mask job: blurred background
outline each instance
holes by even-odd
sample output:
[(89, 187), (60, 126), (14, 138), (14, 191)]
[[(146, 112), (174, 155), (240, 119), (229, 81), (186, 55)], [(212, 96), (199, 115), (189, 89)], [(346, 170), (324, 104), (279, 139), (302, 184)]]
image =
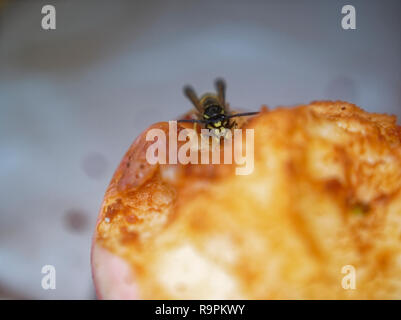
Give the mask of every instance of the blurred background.
[[(192, 83), (199, 93), (213, 89), (213, 79), (222, 75), (228, 82), (227, 98), (231, 105), (246, 110), (257, 110), (263, 103), (273, 108), (279, 105), (293, 105), (319, 99), (340, 99), (354, 103), (369, 111), (401, 115), (401, 1), (311, 0), (252, 1), (224, 0), (219, 1), (49, 0), (0, 0), (0, 298), (71, 299), (95, 299), (90, 270), (90, 244), (96, 218), (107, 185), (122, 156), (136, 136), (152, 123), (175, 118), (192, 107), (182, 94), (182, 85)], [(341, 26), (341, 7), (350, 3), (356, 8), (356, 30), (343, 30)], [(56, 30), (41, 29), (42, 8), (46, 3), (56, 7)], [(43, 290), (41, 268), (48, 263), (56, 268), (56, 290)]]

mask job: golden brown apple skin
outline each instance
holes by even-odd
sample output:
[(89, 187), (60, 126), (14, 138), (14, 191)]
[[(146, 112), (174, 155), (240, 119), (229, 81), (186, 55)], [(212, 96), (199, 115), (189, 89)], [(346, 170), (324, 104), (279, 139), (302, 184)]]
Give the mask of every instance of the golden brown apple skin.
[[(236, 165), (149, 165), (145, 159), (146, 150), (150, 143), (145, 141), (146, 131), (152, 128), (162, 129), (168, 135), (168, 123), (157, 123), (140, 135), (125, 154), (106, 192), (93, 238), (92, 259), (93, 276), (99, 298), (161, 299), (401, 299), (401, 165), (401, 131), (394, 116), (369, 113), (347, 102), (318, 101), (291, 108), (263, 109), (259, 115), (241, 122), (240, 129), (254, 129), (254, 172), (248, 176), (235, 175)], [(356, 288), (349, 290), (343, 288), (344, 269), (347, 265), (356, 269)]]

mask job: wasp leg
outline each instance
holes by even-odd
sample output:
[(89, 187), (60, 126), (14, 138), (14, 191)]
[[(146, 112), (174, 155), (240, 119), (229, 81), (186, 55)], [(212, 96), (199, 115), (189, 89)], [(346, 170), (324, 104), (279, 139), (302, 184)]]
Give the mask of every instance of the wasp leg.
[(228, 128), (230, 129), (234, 129), (238, 128), (238, 123), (237, 125), (236, 121), (232, 121), (229, 125)]

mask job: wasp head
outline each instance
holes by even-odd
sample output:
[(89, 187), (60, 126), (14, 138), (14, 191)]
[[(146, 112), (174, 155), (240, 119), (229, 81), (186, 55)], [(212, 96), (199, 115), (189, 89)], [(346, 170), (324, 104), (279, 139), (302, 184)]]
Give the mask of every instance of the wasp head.
[(228, 121), (224, 110), (221, 106), (216, 104), (213, 104), (206, 107), (204, 113), (203, 112), (203, 117), (206, 123), (208, 128), (217, 128), (224, 127), (227, 125)]

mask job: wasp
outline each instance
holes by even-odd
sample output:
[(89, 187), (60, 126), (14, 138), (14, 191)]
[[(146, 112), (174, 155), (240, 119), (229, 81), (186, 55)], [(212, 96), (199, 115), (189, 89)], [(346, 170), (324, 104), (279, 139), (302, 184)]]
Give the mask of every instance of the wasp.
[(228, 107), (225, 100), (226, 85), (224, 80), (220, 78), (216, 79), (214, 84), (215, 86), (216, 94), (210, 93), (206, 93), (198, 99), (198, 97), (194, 89), (190, 86), (184, 86), (184, 94), (193, 104), (197, 111), (196, 115), (198, 119), (187, 119), (177, 120), (180, 122), (198, 123), (211, 131), (214, 136), (224, 137), (228, 129), (230, 129), (236, 126), (236, 122), (230, 119), (237, 117), (250, 116), (260, 113), (258, 112), (252, 112), (232, 114), (228, 111)]

